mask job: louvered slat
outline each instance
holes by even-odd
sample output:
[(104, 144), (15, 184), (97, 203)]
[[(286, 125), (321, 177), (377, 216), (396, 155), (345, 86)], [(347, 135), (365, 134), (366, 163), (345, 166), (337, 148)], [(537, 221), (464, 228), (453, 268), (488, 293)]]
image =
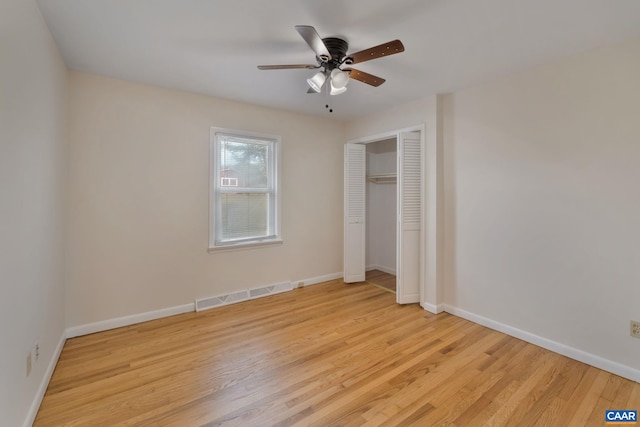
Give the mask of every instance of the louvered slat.
[(421, 215), (421, 148), (419, 139), (414, 140), (408, 139), (404, 141), (403, 159), (402, 180), (403, 184), (401, 190), (403, 194), (402, 221), (404, 224), (411, 223), (419, 223)]
[(365, 150), (349, 150), (348, 159), (348, 187), (349, 196), (347, 200), (348, 206), (347, 205), (348, 218), (350, 222), (360, 222), (364, 220), (365, 214), (365, 195), (366, 189), (365, 172), (366, 174), (364, 157), (365, 155)]

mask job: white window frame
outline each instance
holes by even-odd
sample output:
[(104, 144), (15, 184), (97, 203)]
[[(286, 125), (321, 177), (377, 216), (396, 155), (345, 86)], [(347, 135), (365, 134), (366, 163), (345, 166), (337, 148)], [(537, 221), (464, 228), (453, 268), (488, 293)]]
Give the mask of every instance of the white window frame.
[[(280, 152), (281, 140), (280, 136), (263, 134), (216, 127), (211, 127), (210, 136), (210, 175), (209, 184), (210, 190), (209, 213), (209, 252), (224, 250), (235, 250), (239, 249), (282, 244), (280, 220)], [(271, 172), (268, 178), (268, 188), (264, 191), (270, 194), (269, 202), (268, 222), (272, 231), (271, 235), (266, 237), (243, 239), (219, 242), (217, 236), (221, 227), (221, 215), (217, 201), (219, 196), (224, 193), (245, 191), (245, 187), (223, 186), (220, 177), (221, 168), (218, 134), (264, 142), (270, 146), (270, 152), (268, 168)]]

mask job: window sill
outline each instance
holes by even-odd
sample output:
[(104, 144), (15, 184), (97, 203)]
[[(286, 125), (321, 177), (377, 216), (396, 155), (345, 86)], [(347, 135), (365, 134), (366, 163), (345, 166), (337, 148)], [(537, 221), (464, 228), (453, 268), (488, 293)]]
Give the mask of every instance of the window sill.
[(272, 239), (274, 240), (269, 240), (258, 242), (232, 244), (221, 246), (209, 247), (208, 250), (209, 253), (221, 252), (236, 251), (264, 247), (282, 245), (284, 241), (281, 239)]

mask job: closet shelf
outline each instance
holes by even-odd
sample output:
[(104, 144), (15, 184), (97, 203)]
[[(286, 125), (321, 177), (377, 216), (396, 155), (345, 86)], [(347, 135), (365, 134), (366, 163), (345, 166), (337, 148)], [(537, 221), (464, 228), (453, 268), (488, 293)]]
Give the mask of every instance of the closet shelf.
[(375, 183), (396, 183), (397, 174), (395, 173), (387, 173), (383, 174), (373, 174), (367, 175), (367, 181)]

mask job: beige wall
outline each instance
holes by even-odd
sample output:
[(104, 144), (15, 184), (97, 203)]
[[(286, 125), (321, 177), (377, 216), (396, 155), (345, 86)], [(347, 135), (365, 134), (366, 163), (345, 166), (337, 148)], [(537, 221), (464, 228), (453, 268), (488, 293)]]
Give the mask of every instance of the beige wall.
[(636, 369), (640, 369), (640, 340), (629, 337), (629, 319), (640, 320), (640, 129), (640, 39), (590, 52), (566, 60), (452, 94), (444, 99), (446, 263), (446, 303), (465, 310)]
[[(322, 119), (218, 99), (74, 72), (71, 76), (70, 129), (69, 279), (67, 293), (67, 323), (69, 327), (190, 303), (195, 299), (290, 280), (300, 280), (342, 271), (343, 125)], [(282, 135), (281, 165), (282, 223), (284, 245), (231, 252), (208, 253), (209, 132), (211, 126)]]
[[(0, 426), (19, 426), (29, 419), (29, 412), (64, 330), (64, 238), (65, 180), (66, 68), (34, 2), (30, 0), (9, 0), (0, 2)], [(40, 359), (34, 362), (30, 376), (26, 378), (26, 357), (38, 341), (40, 346)]]
[(363, 138), (418, 125), (427, 125), (427, 132), (435, 129), (435, 125), (437, 102), (437, 97), (435, 96), (421, 99), (394, 107), (376, 114), (374, 114), (352, 121), (347, 124), (347, 139), (351, 140)]

